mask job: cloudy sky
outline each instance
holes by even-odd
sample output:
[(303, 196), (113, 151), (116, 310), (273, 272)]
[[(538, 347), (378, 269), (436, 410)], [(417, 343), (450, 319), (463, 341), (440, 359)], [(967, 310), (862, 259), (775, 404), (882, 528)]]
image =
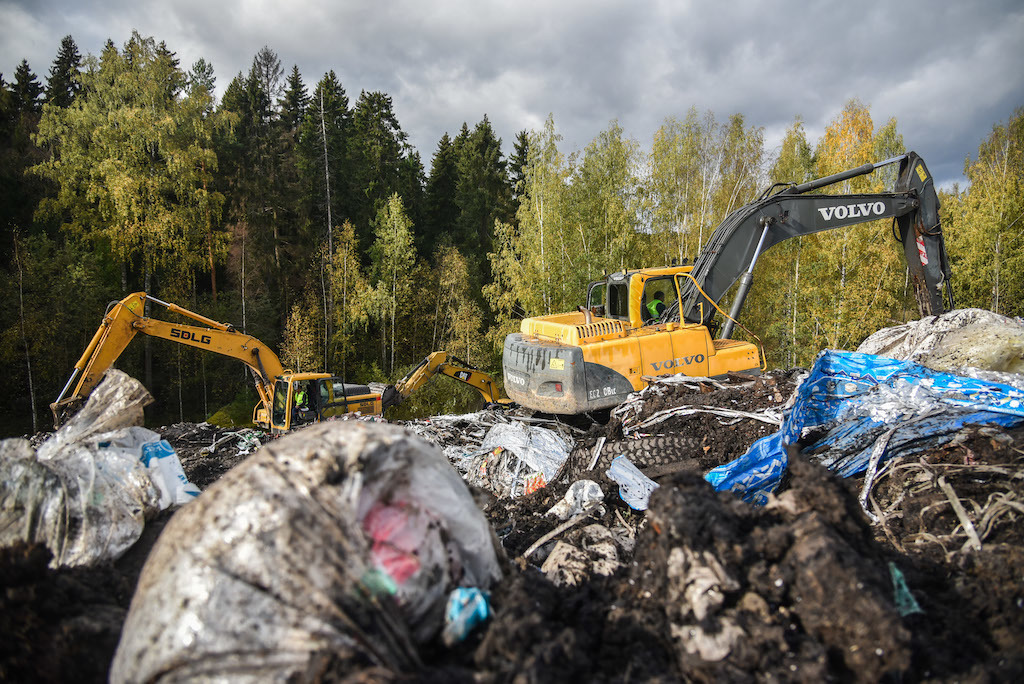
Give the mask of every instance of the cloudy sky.
[(773, 151), (796, 116), (801, 116), (813, 144), (851, 97), (868, 104), (877, 127), (894, 116), (907, 146), (923, 156), (941, 186), (962, 182), (963, 159), (973, 155), (994, 124), (1006, 122), (1016, 107), (1024, 106), (1024, 3), (1019, 0), (904, 2), (879, 1), (798, 3), (767, 0), (614, 2), (599, 0), (294, 0), (285, 3), (266, 0), (0, 0), (0, 70), (8, 81), (24, 57), (43, 82), (63, 36), (71, 33), (81, 52), (97, 54), (108, 37), (121, 46), (134, 30), (167, 43), (186, 68), (201, 56), (214, 65), (220, 92), (236, 73), (248, 70), (256, 51), (265, 45), (276, 51), (286, 72), (296, 63), (310, 89), (329, 68), (335, 70), (353, 103), (361, 90), (381, 90), (392, 96), (399, 121), (428, 167), (440, 136), (488, 116), (509, 152), (518, 130), (539, 128), (551, 113), (566, 153), (582, 149), (614, 119), (647, 150), (654, 132), (669, 116), (682, 118), (691, 107), (712, 111), (720, 121), (740, 112), (750, 124), (764, 127), (766, 146)]

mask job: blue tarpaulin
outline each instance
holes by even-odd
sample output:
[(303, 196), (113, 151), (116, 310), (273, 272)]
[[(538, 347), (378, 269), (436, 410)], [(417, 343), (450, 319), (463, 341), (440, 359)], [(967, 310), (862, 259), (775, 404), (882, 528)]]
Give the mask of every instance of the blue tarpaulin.
[(708, 473), (705, 478), (719, 491), (734, 491), (753, 503), (763, 504), (779, 482), (787, 466), (786, 446), (801, 441), (802, 451), (846, 478), (866, 470), (876, 443), (883, 450), (880, 462), (899, 455), (908, 455), (934, 449), (952, 440), (966, 424), (1012, 427), (1024, 423), (1024, 392), (1012, 386), (931, 370), (915, 363), (861, 353), (827, 350), (820, 353), (809, 374), (799, 386), (795, 402), (777, 433), (756, 441), (745, 455)]

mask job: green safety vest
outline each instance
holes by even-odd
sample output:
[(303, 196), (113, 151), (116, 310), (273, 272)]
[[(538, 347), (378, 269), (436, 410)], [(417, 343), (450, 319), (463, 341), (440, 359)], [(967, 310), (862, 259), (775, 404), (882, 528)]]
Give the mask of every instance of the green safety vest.
[(647, 307), (650, 313), (653, 318), (659, 318), (657, 308), (658, 303), (664, 305), (662, 301), (658, 299), (654, 299), (647, 304)]

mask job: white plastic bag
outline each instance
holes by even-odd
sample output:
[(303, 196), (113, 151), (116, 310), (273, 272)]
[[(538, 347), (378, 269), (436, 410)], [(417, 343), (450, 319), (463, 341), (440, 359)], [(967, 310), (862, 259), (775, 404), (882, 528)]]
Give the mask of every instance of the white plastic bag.
[(182, 505), (191, 501), (200, 494), (200, 490), (187, 479), (178, 457), (172, 446), (164, 439), (143, 444), (141, 448), (141, 459), (160, 494), (159, 506), (162, 510), (174, 505)]
[(126, 421), (139, 418), (150, 397), (140, 383), (119, 371), (111, 370), (96, 389), (80, 412), (34, 453), (26, 440), (5, 440), (0, 443), (0, 546), (19, 541), (45, 544), (53, 554), (52, 567), (88, 565), (117, 558), (140, 538), (146, 516), (158, 510), (159, 494), (138, 457), (141, 444), (159, 435), (139, 427), (126, 427)]

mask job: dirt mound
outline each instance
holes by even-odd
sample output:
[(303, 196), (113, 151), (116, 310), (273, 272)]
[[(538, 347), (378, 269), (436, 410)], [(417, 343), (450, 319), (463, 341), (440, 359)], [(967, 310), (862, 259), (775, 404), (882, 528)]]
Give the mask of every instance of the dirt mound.
[(702, 680), (738, 679), (773, 673), (780, 678), (821, 679), (832, 677), (877, 681), (887, 673), (904, 672), (910, 664), (910, 636), (893, 604), (893, 588), (883, 556), (848, 489), (823, 469), (796, 458), (791, 464), (793, 486), (765, 509), (751, 508), (731, 495), (714, 493), (702, 478), (683, 474), (652, 494), (648, 525), (638, 542), (635, 561), (619, 600), (636, 619), (648, 614), (660, 623), (655, 630), (668, 637), (681, 675)]

